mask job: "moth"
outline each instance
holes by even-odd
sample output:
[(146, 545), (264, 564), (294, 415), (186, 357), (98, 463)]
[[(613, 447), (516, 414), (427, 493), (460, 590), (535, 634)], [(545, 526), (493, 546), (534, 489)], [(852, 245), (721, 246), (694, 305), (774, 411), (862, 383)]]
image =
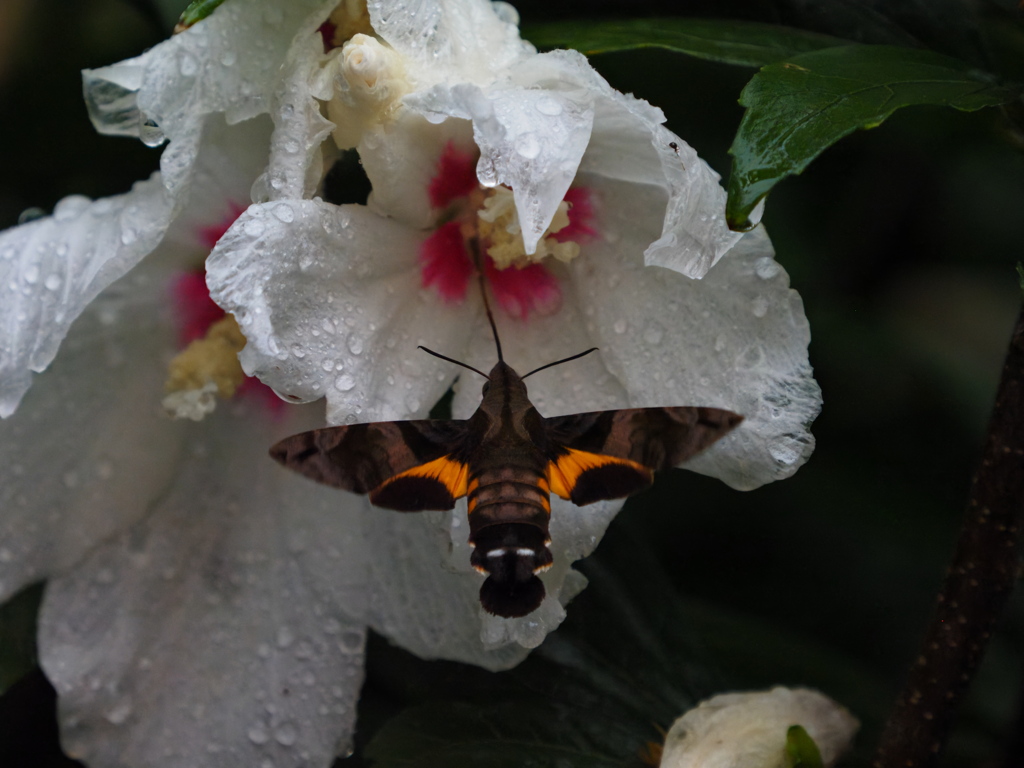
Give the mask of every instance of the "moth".
[(507, 618), (525, 616), (540, 606), (546, 592), (538, 574), (552, 566), (549, 531), (551, 493), (581, 506), (602, 500), (623, 498), (651, 486), (654, 472), (675, 466), (710, 446), (737, 426), (744, 417), (724, 409), (705, 407), (658, 407), (599, 411), (546, 418), (530, 403), (524, 379), (542, 370), (584, 356), (594, 349), (545, 365), (520, 377), (504, 360), (495, 324), (488, 305), (487, 312), (497, 347), (498, 361), (489, 374), (420, 346), (424, 351), (485, 376), (481, 404), (467, 420), (415, 420), (369, 423), (322, 428), (287, 437), (270, 448), (270, 455), (285, 466), (319, 482), (351, 492), (367, 495), (374, 506), (405, 512), (452, 509), (459, 498), (467, 496), (472, 566), (487, 577), (480, 589), (481, 605), (490, 613)]

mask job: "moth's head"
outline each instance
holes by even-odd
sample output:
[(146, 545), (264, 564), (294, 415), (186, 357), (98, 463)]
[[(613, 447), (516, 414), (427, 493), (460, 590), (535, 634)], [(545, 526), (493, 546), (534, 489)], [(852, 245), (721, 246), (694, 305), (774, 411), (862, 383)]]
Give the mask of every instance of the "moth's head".
[(505, 398), (510, 397), (514, 405), (521, 401), (528, 402), (526, 385), (513, 368), (503, 361), (499, 361), (491, 370), (482, 389), (482, 393), (485, 403), (490, 395), (497, 407), (503, 405)]
[(475, 569), (488, 575), (480, 590), (481, 605), (490, 613), (507, 618), (526, 616), (539, 607), (545, 595), (545, 589), (537, 574), (551, 567), (553, 557), (547, 546), (546, 534), (537, 526), (521, 523), (489, 525), (476, 534), (471, 562)]

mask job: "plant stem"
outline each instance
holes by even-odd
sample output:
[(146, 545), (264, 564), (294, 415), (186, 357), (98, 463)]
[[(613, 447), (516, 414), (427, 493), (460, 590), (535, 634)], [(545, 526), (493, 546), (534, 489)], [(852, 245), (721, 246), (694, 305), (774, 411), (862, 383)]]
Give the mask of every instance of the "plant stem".
[(938, 757), (953, 726), (958, 705), (968, 689), (989, 638), (1004, 609), (1020, 570), (1020, 532), (1024, 516), (1024, 309), (1016, 322), (1000, 381), (981, 464), (973, 480), (965, 518), (946, 578), (938, 598), (938, 605), (921, 650), (886, 725), (872, 765), (876, 768), (922, 768), (937, 765)]

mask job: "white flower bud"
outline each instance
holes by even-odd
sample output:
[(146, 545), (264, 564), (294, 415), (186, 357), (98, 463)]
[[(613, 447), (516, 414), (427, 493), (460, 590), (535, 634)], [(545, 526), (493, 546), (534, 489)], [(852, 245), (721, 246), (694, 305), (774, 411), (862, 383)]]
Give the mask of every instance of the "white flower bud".
[(411, 90), (401, 56), (372, 36), (358, 33), (341, 48), (335, 96), (328, 105), (328, 115), (337, 127), (333, 135), (340, 149), (356, 146), (365, 128), (374, 122), (386, 120), (400, 98)]
[(786, 746), (788, 729), (794, 725), (802, 726), (818, 746), (824, 766), (829, 766), (848, 748), (860, 723), (843, 707), (818, 691), (777, 687), (769, 691), (733, 693), (719, 695), (705, 701), (676, 720), (666, 738), (661, 764), (662, 768), (781, 768), (787, 764)]

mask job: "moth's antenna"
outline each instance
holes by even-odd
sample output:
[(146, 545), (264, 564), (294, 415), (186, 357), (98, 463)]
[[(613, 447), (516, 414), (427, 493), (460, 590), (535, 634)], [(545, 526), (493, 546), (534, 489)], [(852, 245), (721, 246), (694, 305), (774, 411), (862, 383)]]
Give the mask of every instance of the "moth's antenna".
[(589, 354), (594, 351), (596, 351), (600, 348), (594, 347), (577, 354), (542, 366), (533, 370), (521, 377), (521, 379), (524, 379), (535, 373), (557, 365), (577, 359)]
[(484, 267), (479, 252), (478, 247), (474, 243), (475, 259), (481, 291), (488, 319), (490, 324), (497, 349), (498, 361), (503, 363), (503, 356), (500, 341), (487, 296)]
[(419, 344), (418, 348), (421, 349), (431, 355), (455, 364), (475, 372), (489, 379), (487, 375), (477, 369), (462, 362), (438, 353)]

